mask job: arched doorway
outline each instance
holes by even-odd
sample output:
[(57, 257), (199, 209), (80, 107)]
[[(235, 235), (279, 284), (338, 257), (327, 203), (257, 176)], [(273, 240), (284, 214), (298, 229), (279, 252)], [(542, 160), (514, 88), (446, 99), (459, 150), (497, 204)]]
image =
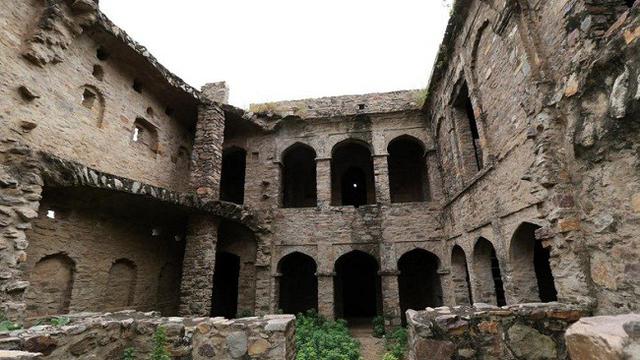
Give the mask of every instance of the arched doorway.
[(313, 207), (317, 206), (316, 173), (316, 154), (314, 150), (308, 146), (301, 144), (294, 144), (285, 151), (282, 161), (283, 165), (282, 188), (282, 199), (283, 207), (288, 208)]
[(403, 324), (406, 324), (405, 313), (407, 309), (421, 310), (427, 307), (436, 307), (442, 305), (442, 290), (440, 278), (437, 272), (439, 264), (439, 260), (437, 256), (432, 253), (422, 249), (415, 249), (404, 254), (398, 261), (398, 269), (400, 273), (398, 279), (400, 303)]
[(297, 252), (295, 252), (282, 258), (279, 263), (278, 270), (281, 275), (280, 279), (279, 294), (279, 307), (285, 314), (294, 314), (303, 313), (310, 309), (317, 310), (318, 306), (318, 283), (316, 273), (316, 263), (310, 256)]
[(550, 257), (550, 250), (543, 247), (541, 242), (535, 239), (535, 230), (541, 227), (530, 223), (523, 223), (518, 227), (513, 236), (511, 242), (510, 251), (511, 263), (513, 264), (512, 275), (514, 290), (514, 295), (517, 297), (516, 302), (535, 302), (537, 301), (548, 302), (557, 300), (557, 293), (552, 272), (549, 261)]
[(216, 252), (216, 260), (214, 273), (213, 288), (212, 305), (211, 316), (222, 316), (228, 319), (235, 318), (237, 313), (238, 299), (238, 282), (240, 267), (240, 257), (236, 255), (222, 251)]
[(425, 152), (423, 144), (419, 140), (409, 136), (401, 136), (390, 142), (387, 149), (389, 154), (388, 161), (389, 180), (391, 201), (395, 203), (408, 202), (416, 202), (425, 201), (428, 195), (427, 182), (427, 172), (424, 154)]
[(68, 313), (71, 300), (75, 271), (75, 264), (72, 259), (63, 254), (57, 254), (44, 257), (38, 261), (29, 275), (29, 279), (30, 285), (27, 290), (25, 295), (25, 299), (27, 303), (27, 312), (29, 317), (63, 314)]
[(219, 224), (216, 251), (216, 262), (214, 272), (212, 307), (212, 314), (229, 318), (254, 314), (255, 308), (256, 272), (257, 244), (253, 232), (241, 224), (229, 221), (223, 221)]
[(222, 160), (220, 184), (220, 200), (231, 202), (238, 204), (242, 204), (244, 199), (245, 175), (246, 161), (246, 151), (243, 149), (235, 147), (224, 150)]
[(453, 248), (451, 258), (451, 273), (453, 282), (455, 301), (456, 305), (469, 305), (473, 303), (473, 299), (471, 290), (470, 281), (466, 256), (463, 249), (456, 244)]
[(104, 294), (104, 311), (118, 311), (127, 309), (133, 305), (136, 284), (137, 272), (137, 267), (133, 261), (126, 259), (118, 259), (113, 263), (109, 272), (108, 282)]
[(372, 318), (379, 314), (381, 309), (380, 286), (380, 279), (378, 275), (378, 264), (375, 258), (365, 252), (354, 250), (340, 257), (335, 263), (336, 277), (334, 283), (335, 305), (335, 312), (337, 317), (350, 319), (361, 318)]
[(373, 173), (373, 163), (370, 151), (366, 144), (360, 142), (346, 141), (335, 146), (332, 155), (331, 165), (332, 183), (332, 205), (352, 205), (356, 207), (367, 204), (371, 204), (375, 203), (375, 189)]
[(481, 237), (477, 241), (474, 247), (474, 252), (473, 256), (474, 262), (474, 269), (478, 301), (493, 304), (500, 306), (506, 305), (506, 301), (500, 267), (494, 247), (487, 239)]

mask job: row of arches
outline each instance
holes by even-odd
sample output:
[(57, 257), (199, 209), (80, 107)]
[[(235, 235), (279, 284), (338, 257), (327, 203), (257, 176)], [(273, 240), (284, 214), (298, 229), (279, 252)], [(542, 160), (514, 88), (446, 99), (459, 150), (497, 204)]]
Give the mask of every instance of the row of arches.
[[(378, 262), (372, 255), (356, 250), (338, 257), (334, 265), (335, 275), (333, 280), (334, 292), (334, 314), (340, 318), (370, 318), (382, 313), (381, 287)], [(489, 240), (481, 237), (474, 243), (471, 266), (468, 266), (466, 254), (462, 247), (455, 245), (451, 252), (451, 281), (454, 300), (457, 305), (469, 305), (475, 302), (482, 302), (502, 306), (507, 304), (503, 280), (504, 273), (494, 247)], [(512, 302), (548, 302), (558, 300), (549, 259), (549, 253), (535, 237), (534, 232), (539, 226), (525, 222), (515, 231), (511, 244), (510, 261), (513, 266), (511, 283), (515, 295)], [(425, 249), (414, 249), (402, 255), (397, 262), (399, 299), (400, 308), (403, 319), (406, 310), (440, 306), (444, 304), (439, 257)], [(297, 251), (283, 257), (278, 263), (279, 283), (279, 307), (283, 312), (294, 314), (318, 308), (318, 283), (316, 261), (310, 256)]]
[[(29, 276), (30, 286), (26, 294), (28, 317), (34, 318), (68, 313), (71, 307), (73, 290), (76, 281), (77, 269), (76, 262), (63, 252), (51, 255), (45, 256), (36, 263)], [(117, 311), (131, 308), (134, 304), (138, 272), (137, 264), (128, 259), (122, 258), (114, 261), (109, 269), (106, 283), (102, 289), (96, 288), (96, 306), (102, 311)], [(180, 267), (170, 261), (162, 267), (158, 276), (158, 286), (156, 296), (155, 310), (160, 310), (163, 314), (175, 314), (178, 301), (176, 289), (180, 279)]]
[[(364, 141), (349, 139), (334, 146), (331, 155), (331, 204), (359, 206), (376, 203), (376, 198), (373, 157), (370, 146)], [(389, 144), (387, 161), (391, 202), (415, 202), (429, 200), (429, 193), (424, 144), (416, 138), (406, 135), (393, 139)], [(287, 148), (282, 155), (282, 168), (281, 201), (283, 207), (290, 208), (313, 207), (317, 206), (317, 188), (316, 153), (314, 149), (306, 144), (296, 143)], [(233, 146), (223, 152), (221, 176), (221, 200), (242, 204), (244, 200), (246, 157), (246, 150)]]

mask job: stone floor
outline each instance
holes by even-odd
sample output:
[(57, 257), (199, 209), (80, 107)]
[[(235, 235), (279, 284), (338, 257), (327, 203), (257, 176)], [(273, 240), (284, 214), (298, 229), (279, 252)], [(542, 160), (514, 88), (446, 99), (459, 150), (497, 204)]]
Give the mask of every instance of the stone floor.
[(362, 360), (381, 360), (384, 354), (384, 339), (374, 337), (372, 328), (371, 319), (349, 319), (348, 322), (351, 334), (361, 345), (361, 356)]

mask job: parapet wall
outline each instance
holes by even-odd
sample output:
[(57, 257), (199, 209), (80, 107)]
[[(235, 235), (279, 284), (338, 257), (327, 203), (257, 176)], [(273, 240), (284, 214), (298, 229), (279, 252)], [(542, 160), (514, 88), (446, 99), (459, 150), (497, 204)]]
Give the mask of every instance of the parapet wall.
[(94, 313), (80, 313), (68, 316), (70, 323), (64, 326), (42, 325), (23, 330), (8, 332), (0, 332), (0, 353), (3, 359), (15, 359), (30, 358), (19, 351), (34, 354), (32, 358), (52, 359), (87, 358), (104, 359), (122, 359), (124, 352), (128, 347), (134, 349), (137, 358), (147, 358), (154, 348), (153, 336), (158, 327), (162, 327), (166, 334), (167, 349), (173, 358), (206, 359), (235, 359), (239, 358), (291, 360), (295, 358), (295, 345), (294, 341), (295, 317), (290, 315), (276, 315), (229, 320), (222, 318), (203, 318), (159, 317), (157, 312), (145, 313), (130, 311), (102, 314)]
[(428, 308), (424, 311), (407, 310), (407, 317), (409, 337), (409, 360), (430, 359), (568, 359), (564, 336), (564, 332), (570, 325), (588, 314), (586, 310), (573, 306), (556, 303), (534, 303), (500, 307), (477, 303), (472, 307), (452, 307)]

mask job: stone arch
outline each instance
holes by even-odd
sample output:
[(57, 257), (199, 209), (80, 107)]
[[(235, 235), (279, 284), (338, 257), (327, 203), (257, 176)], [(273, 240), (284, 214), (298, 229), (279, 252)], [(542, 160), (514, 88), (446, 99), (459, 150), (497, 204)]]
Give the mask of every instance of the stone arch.
[(510, 261), (512, 265), (511, 275), (513, 291), (516, 302), (548, 302), (557, 300), (557, 293), (552, 272), (549, 261), (550, 255), (550, 249), (544, 248), (541, 241), (536, 240), (535, 235), (535, 231), (541, 226), (526, 222), (522, 222), (515, 231), (512, 237), (510, 245)]
[(435, 307), (443, 305), (443, 293), (440, 278), (438, 271), (440, 264), (440, 260), (435, 254), (423, 249), (417, 248), (403, 254), (399, 259), (397, 263), (399, 274), (398, 279), (400, 303), (403, 324), (406, 324), (405, 312), (409, 309), (417, 310), (421, 310), (427, 307)]
[(378, 273), (379, 268), (378, 261), (371, 254), (358, 250), (353, 250), (337, 258), (335, 265), (336, 276), (334, 281), (335, 313), (338, 318), (372, 318), (381, 313), (382, 308), (381, 289), (381, 282)]
[(256, 276), (257, 242), (255, 235), (250, 229), (236, 222), (222, 220), (218, 228), (218, 239), (216, 249), (216, 260), (214, 272), (211, 316), (224, 316), (228, 318), (234, 318), (240, 314), (254, 313), (255, 309)]
[(107, 285), (104, 294), (104, 311), (117, 311), (127, 309), (133, 305), (134, 299), (137, 276), (137, 267), (135, 263), (128, 259), (122, 258), (113, 262), (109, 271)]
[(294, 314), (302, 313), (308, 310), (318, 310), (318, 281), (316, 276), (317, 264), (313, 258), (300, 252), (295, 251), (281, 258), (277, 267), (280, 275), (279, 282), (279, 309), (288, 314)]
[(221, 175), (220, 184), (220, 200), (239, 204), (243, 204), (244, 200), (246, 161), (246, 149), (234, 146), (223, 150), (222, 159)]
[(371, 148), (368, 144), (362, 141), (352, 139), (348, 139), (337, 144), (332, 148), (331, 169), (332, 205), (352, 205), (357, 207), (362, 205), (375, 203), (375, 184), (373, 170), (373, 162)]
[(470, 65), (471, 71), (471, 77), (474, 84), (478, 84), (480, 79), (479, 71), (477, 63), (478, 59), (478, 51), (481, 41), (485, 35), (486, 30), (489, 28), (490, 22), (486, 19), (478, 28), (474, 40), (473, 47), (471, 53), (471, 61)]
[(453, 284), (453, 289), (456, 305), (469, 305), (473, 304), (473, 299), (466, 255), (463, 249), (458, 245), (454, 245), (451, 254), (451, 272)]
[(389, 144), (387, 148), (388, 155), (388, 167), (391, 202), (419, 202), (427, 200), (429, 192), (428, 187), (428, 180), (425, 156), (425, 147), (423, 142), (413, 136), (403, 135), (393, 139)]
[(287, 148), (282, 154), (282, 205), (286, 208), (311, 207), (315, 207), (317, 203), (316, 172), (316, 152), (309, 146), (298, 142)]
[(496, 304), (500, 306), (506, 305), (502, 276), (499, 263), (494, 246), (490, 241), (481, 237), (476, 241), (473, 252), (473, 266), (475, 282), (475, 301), (492, 304)]
[(27, 317), (35, 317), (68, 313), (70, 305), (76, 269), (75, 263), (70, 257), (63, 253), (59, 253), (42, 257), (30, 272), (29, 277), (30, 286), (26, 292), (25, 297), (27, 305)]

